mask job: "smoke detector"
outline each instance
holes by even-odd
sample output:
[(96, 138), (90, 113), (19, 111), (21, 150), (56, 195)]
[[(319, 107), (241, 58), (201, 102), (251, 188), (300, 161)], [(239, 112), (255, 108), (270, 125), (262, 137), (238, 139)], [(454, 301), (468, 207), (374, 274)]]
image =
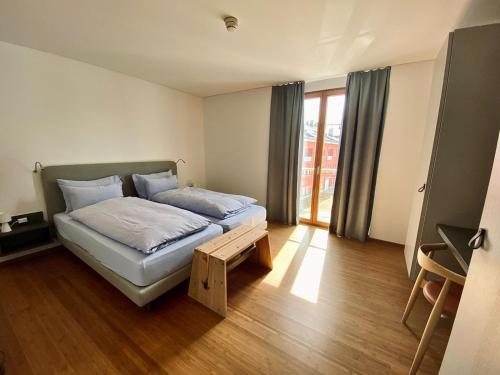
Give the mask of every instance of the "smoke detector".
[(232, 32), (233, 32), (237, 29), (238, 25), (238, 20), (236, 17), (230, 16), (228, 16), (224, 18), (224, 20), (226, 27), (227, 31)]

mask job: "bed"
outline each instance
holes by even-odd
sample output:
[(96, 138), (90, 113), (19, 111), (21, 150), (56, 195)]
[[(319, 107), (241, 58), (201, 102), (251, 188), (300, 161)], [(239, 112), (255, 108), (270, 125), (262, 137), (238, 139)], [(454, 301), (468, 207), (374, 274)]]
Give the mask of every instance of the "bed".
[(151, 254), (145, 254), (101, 234), (73, 219), (65, 213), (59, 213), (54, 216), (54, 221), (59, 237), (72, 242), (82, 248), (103, 265), (130, 282), (138, 286), (148, 286), (191, 264), (194, 248), (222, 234), (222, 227), (212, 224), (208, 228), (181, 239)]
[(123, 182), (123, 192), (125, 196), (137, 196), (131, 177), (132, 173), (150, 174), (170, 169), (175, 175), (176, 163), (169, 161), (160, 161), (156, 162), (145, 162), (48, 166), (42, 169), (42, 180), (48, 219), (55, 234), (61, 243), (139, 306), (146, 305), (190, 276), (192, 255), (195, 247), (223, 233), (222, 227), (212, 223), (205, 229), (166, 246), (152, 254), (144, 254), (99, 233), (73, 219), (65, 213), (65, 203), (61, 192), (57, 184), (57, 179), (79, 180), (91, 180), (113, 175), (121, 175)]

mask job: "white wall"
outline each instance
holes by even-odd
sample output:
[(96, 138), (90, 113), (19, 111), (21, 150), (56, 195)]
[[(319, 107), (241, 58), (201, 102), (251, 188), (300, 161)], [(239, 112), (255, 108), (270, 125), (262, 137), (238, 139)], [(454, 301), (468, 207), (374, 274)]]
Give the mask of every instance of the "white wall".
[(413, 196), (416, 188), (415, 183), (417, 172), (420, 152), (422, 145), (428, 109), (434, 64), (433, 61), (422, 62), (398, 65), (391, 68), (390, 87), (377, 179), (370, 233), (370, 237), (404, 245), (407, 231)]
[(210, 97), (205, 99), (204, 109), (207, 188), (229, 193), (243, 194), (256, 198), (262, 206), (266, 204), (269, 129), (270, 113), (271, 87), (257, 89)]
[(28, 48), (0, 42), (0, 209), (14, 214), (43, 210), (43, 202), (39, 188), (38, 176), (32, 173), (34, 161), (39, 161), (45, 165), (173, 159), (184, 158), (189, 164), (180, 165), (179, 175), (182, 181), (189, 179), (202, 186), (205, 180), (203, 118), (203, 100), (197, 97), (101, 68)]

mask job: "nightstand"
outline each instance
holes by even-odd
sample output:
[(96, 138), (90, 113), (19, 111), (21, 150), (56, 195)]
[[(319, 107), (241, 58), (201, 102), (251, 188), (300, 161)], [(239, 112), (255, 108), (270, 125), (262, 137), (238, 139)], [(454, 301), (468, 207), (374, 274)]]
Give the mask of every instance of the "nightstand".
[(42, 212), (38, 212), (29, 214), (13, 216), (11, 221), (14, 222), (20, 218), (28, 218), (28, 223), (16, 224), (12, 226), (12, 232), (0, 233), (0, 261), (16, 257), (22, 253), (29, 253), (46, 248), (53, 247), (48, 245), (54, 244), (51, 234), (49, 224), (45, 221), (44, 221)]

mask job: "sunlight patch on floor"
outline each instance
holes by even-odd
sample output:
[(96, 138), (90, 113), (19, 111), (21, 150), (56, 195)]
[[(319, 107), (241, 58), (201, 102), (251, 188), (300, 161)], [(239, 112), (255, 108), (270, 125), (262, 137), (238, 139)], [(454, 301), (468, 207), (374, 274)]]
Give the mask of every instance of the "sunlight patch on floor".
[(302, 242), (309, 229), (309, 227), (305, 225), (299, 225), (301, 224), (297, 225), (293, 232), (289, 237), (289, 240), (298, 242)]
[(325, 258), (326, 250), (313, 247), (308, 247), (307, 251), (305, 255), (292, 287), (291, 292), (294, 295), (313, 303), (317, 303), (319, 291)]
[(321, 229), (317, 228), (315, 230), (309, 245), (320, 249), (327, 249), (328, 242), (329, 238), (329, 234), (328, 230), (324, 229)]
[(300, 244), (296, 242), (288, 240), (280, 250), (276, 257), (273, 260), (273, 270), (267, 274), (263, 281), (267, 284), (277, 287), (279, 287), (294, 257), (298, 249)]

